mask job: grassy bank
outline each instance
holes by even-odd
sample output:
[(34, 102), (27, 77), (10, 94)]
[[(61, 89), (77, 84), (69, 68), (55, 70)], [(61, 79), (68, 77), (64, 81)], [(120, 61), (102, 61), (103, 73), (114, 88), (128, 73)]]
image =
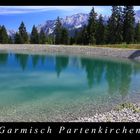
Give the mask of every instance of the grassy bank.
[(104, 47), (117, 48), (123, 48), (136, 49), (140, 49), (140, 44), (112, 44), (114, 45), (110, 44), (112, 45), (98, 45), (95, 47)]
[[(140, 44), (110, 44), (108, 45), (92, 45), (89, 47), (103, 47), (106, 48), (104, 47), (111, 48), (118, 48), (131, 49), (140, 49)], [(83, 44), (83, 46), (84, 46), (84, 45)]]

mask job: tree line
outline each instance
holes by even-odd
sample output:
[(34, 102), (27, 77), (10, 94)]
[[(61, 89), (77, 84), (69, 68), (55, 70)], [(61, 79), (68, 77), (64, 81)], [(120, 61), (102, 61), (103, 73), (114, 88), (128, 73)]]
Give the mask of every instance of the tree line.
[(87, 25), (85, 25), (80, 29), (76, 29), (73, 36), (71, 36), (66, 28), (62, 26), (62, 24), (60, 18), (58, 17), (56, 21), (55, 26), (54, 33), (50, 35), (46, 35), (44, 31), (41, 29), (40, 33), (35, 26), (35, 24), (32, 28), (31, 34), (28, 34), (24, 23), (22, 22), (19, 27), (17, 32), (16, 33), (12, 39), (10, 36), (8, 36), (5, 26), (0, 26), (0, 43), (5, 44), (9, 43), (9, 44), (13, 43), (18, 44), (29, 44), (27, 43), (34, 44), (68, 44), (73, 45), (71, 44), (90, 45), (98, 44), (96, 45), (109, 44), (115, 44), (128, 43), (126, 44), (135, 43), (140, 43), (140, 22), (136, 23), (135, 20), (135, 16), (134, 7), (132, 6), (123, 6), (125, 7), (119, 6), (112, 6), (112, 11), (111, 16), (107, 19), (109, 20), (105, 21), (102, 15), (99, 15), (95, 12), (94, 7), (90, 11)]
[(75, 42), (77, 44), (90, 45), (97, 44), (115, 44), (128, 43), (126, 44), (135, 43), (140, 43), (140, 25), (139, 21), (137, 24), (135, 21), (135, 16), (134, 7), (132, 6), (123, 6), (125, 7), (119, 6), (112, 6), (112, 12), (107, 22), (104, 21), (102, 15), (99, 15), (97, 19), (97, 14), (94, 9), (94, 6), (92, 9), (90, 13), (89, 12), (89, 17), (87, 26), (84, 26), (84, 28), (74, 36)]
[(44, 44), (48, 43), (49, 44), (53, 44), (52, 39), (51, 37), (47, 36), (46, 35), (44, 31), (42, 29), (39, 34), (36, 27), (35, 26), (35, 24), (32, 28), (31, 34), (28, 34), (28, 33), (25, 26), (24, 22), (21, 22), (21, 23), (18, 29), (18, 33), (17, 31), (14, 36), (13, 35), (13, 39), (10, 35), (9, 37), (6, 29), (4, 25), (2, 26), (0, 26), (0, 43), (3, 44)]

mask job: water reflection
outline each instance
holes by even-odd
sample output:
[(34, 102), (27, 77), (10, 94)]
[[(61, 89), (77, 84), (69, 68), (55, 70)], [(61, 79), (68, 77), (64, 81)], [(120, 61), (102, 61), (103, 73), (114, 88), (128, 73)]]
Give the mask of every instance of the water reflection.
[[(70, 58), (67, 56), (52, 56), (38, 55), (14, 54), (15, 62), (17, 63), (17, 67), (18, 67), (24, 71), (31, 69), (35, 70), (37, 69), (34, 68), (39, 68), (36, 70), (43, 70), (47, 72), (46, 67), (46, 65), (51, 68), (50, 71), (55, 71), (58, 78), (61, 77), (61, 74), (66, 71), (63, 70), (69, 70), (66, 72), (72, 72), (72, 68), (75, 67), (76, 70), (80, 73), (84, 70), (87, 80), (86, 78), (87, 82), (89, 88), (95, 88), (103, 83), (107, 83), (108, 87), (108, 94), (112, 95), (115, 94), (119, 94), (124, 98), (129, 92), (132, 79), (133, 75), (140, 74), (140, 64), (134, 63), (130, 61), (126, 62), (116, 61), (102, 60), (98, 59), (80, 58), (81, 59), (72, 57)], [(9, 55), (5, 53), (1, 53), (0, 56), (0, 66), (3, 65), (3, 66), (7, 64), (11, 59), (11, 55)], [(79, 64), (80, 61), (80, 66)], [(80, 75), (79, 78), (80, 80)]]
[(15, 54), (15, 57), (17, 61), (22, 69), (23, 70), (25, 70), (27, 66), (28, 60), (28, 58), (29, 56), (25, 54), (20, 55), (22, 54)]
[(42, 65), (45, 65), (45, 61), (46, 57), (47, 56), (43, 55), (41, 57), (40, 55)]
[(109, 90), (108, 88), (108, 93), (112, 95), (112, 94), (116, 93), (120, 93), (122, 96), (123, 97), (127, 95), (128, 93), (131, 80), (132, 69), (133, 69), (132, 65), (119, 62), (112, 64), (111, 62), (107, 62), (106, 65), (106, 81), (107, 79)]
[(0, 56), (0, 64), (6, 64), (8, 60), (8, 54), (6, 53), (1, 53)]
[(103, 77), (104, 69), (105, 71), (104, 62), (97, 60), (89, 59), (85, 58), (81, 58), (82, 69), (83, 68), (84, 68), (86, 72), (88, 83), (88, 84), (90, 88), (95, 85), (100, 84), (101, 81)]
[(65, 56), (56, 56), (55, 61), (56, 65), (55, 63), (55, 69), (58, 77), (59, 77), (62, 70), (66, 68), (67, 68), (68, 64), (69, 58)]
[(31, 57), (32, 59), (32, 63), (34, 69), (38, 64), (40, 59), (41, 59), (39, 55), (32, 55)]

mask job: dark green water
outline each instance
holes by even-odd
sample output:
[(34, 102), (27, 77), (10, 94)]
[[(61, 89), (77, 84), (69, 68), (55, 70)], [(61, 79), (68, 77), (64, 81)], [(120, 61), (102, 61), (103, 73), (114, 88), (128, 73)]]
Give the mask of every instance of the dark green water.
[(68, 121), (76, 119), (79, 117), (94, 115), (97, 111), (102, 112), (110, 109), (116, 105), (122, 102), (131, 101), (137, 102), (140, 98), (140, 63), (128, 60), (120, 59), (100, 58), (89, 58), (74, 56), (67, 56), (45, 55), (35, 55), (8, 53), (0, 53), (0, 121)]

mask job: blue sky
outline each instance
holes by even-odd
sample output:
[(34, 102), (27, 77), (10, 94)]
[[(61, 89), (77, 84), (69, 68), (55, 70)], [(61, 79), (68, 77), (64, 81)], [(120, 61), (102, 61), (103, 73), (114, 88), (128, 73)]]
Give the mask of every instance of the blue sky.
[[(16, 31), (17, 31), (21, 21), (24, 21), (25, 24), (28, 32), (30, 32), (32, 28), (33, 25), (43, 24), (46, 20), (56, 19), (59, 15), (59, 17), (64, 17), (75, 14), (80, 13), (89, 13), (92, 7), (93, 6), (0, 6), (0, 25), (5, 25), (7, 29), (12, 29)], [(110, 15), (111, 13), (111, 6), (94, 6), (96, 12), (100, 14), (106, 15)], [(140, 6), (134, 6), (135, 11), (136, 10), (140, 10)]]

